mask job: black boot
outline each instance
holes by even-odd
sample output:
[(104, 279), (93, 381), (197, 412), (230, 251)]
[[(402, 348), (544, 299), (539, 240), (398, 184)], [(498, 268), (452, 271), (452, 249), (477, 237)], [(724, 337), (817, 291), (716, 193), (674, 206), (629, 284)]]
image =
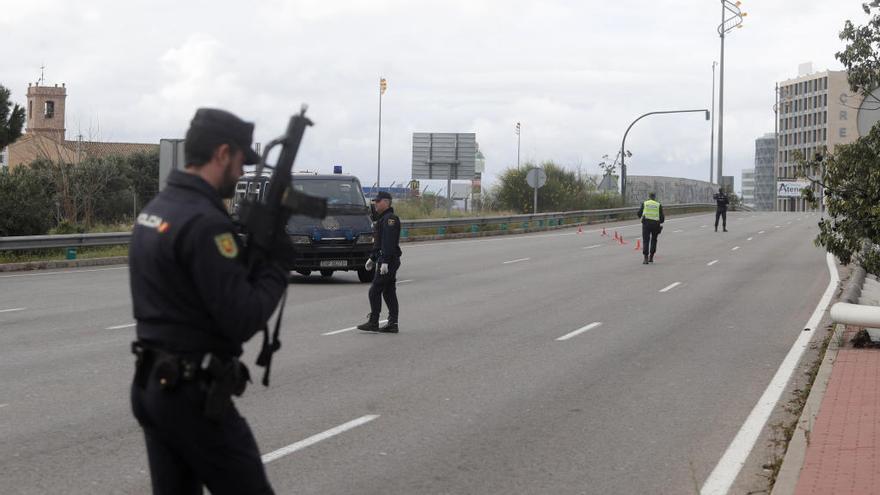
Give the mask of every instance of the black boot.
[(375, 332), (379, 332), (379, 320), (378, 315), (373, 315), (372, 313), (368, 315), (368, 321), (362, 324), (357, 326), (356, 328), (363, 331)]
[(649, 259), (647, 255), (644, 255), (643, 264), (647, 264), (649, 263)]
[(389, 320), (386, 324), (379, 328), (379, 332), (386, 333), (399, 333), (398, 323), (389, 319)]
[(654, 261), (653, 258), (653, 254), (651, 254), (648, 258), (648, 262), (651, 263), (655, 262)]

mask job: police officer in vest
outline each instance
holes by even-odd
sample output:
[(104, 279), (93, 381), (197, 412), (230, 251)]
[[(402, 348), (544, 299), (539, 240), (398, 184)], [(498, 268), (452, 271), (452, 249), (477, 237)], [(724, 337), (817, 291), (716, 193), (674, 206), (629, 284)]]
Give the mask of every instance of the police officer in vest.
[(725, 192), (723, 187), (718, 189), (718, 193), (714, 194), (713, 198), (716, 202), (715, 230), (717, 233), (718, 229), (719, 217), (723, 220), (723, 231), (727, 233), (726, 224), (726, 215), (729, 203), (729, 199)]
[(643, 264), (653, 263), (653, 259), (657, 246), (657, 238), (662, 230), (662, 225), (665, 220), (662, 205), (656, 201), (656, 196), (654, 192), (651, 192), (648, 199), (639, 208), (638, 215), (642, 220), (642, 235), (643, 253), (644, 257)]
[[(401, 229), (400, 220), (395, 214), (391, 206), (392, 196), (388, 192), (380, 191), (373, 201), (376, 214), (376, 219), (374, 233), (374, 247), (370, 258), (366, 264), (366, 269), (371, 270), (375, 268), (374, 278), (369, 292), (369, 298), (371, 309), (367, 322), (358, 326), (360, 330), (373, 332), (398, 333), (398, 323), (399, 309), (396, 291), (396, 275), (400, 265), (400, 257), (402, 252), (399, 246), (399, 241)], [(381, 306), (381, 301), (383, 297), (388, 307), (388, 323), (380, 328), (379, 321)]]
[(244, 260), (246, 255), (222, 200), (231, 197), (244, 164), (256, 164), (260, 158), (251, 148), (253, 125), (223, 110), (199, 109), (190, 123), (184, 146), (186, 168), (170, 172), (166, 187), (142, 210), (133, 231), (129, 256), (130, 278), (137, 337), (131, 348), (136, 356), (136, 370), (131, 392), (132, 411), (144, 431), (153, 490), (157, 494), (201, 494), (203, 484), (214, 494), (273, 494), (252, 431), (233, 403), (230, 395), (241, 395), (249, 378), (247, 368), (237, 360), (242, 353), (242, 345), (265, 325), (287, 287), (287, 274), (272, 260), (249, 269)]

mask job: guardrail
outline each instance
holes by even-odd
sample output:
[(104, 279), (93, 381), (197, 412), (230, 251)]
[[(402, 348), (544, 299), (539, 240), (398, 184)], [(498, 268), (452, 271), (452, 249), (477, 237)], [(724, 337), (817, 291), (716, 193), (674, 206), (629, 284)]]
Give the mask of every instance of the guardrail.
[[(565, 212), (543, 213), (531, 215), (516, 215), (504, 217), (471, 217), (413, 220), (405, 220), (401, 222), (402, 238), (409, 239), (411, 230), (436, 229), (436, 236), (445, 236), (449, 228), (460, 227), (469, 228), (471, 233), (478, 233), (487, 227), (496, 226), (498, 231), (526, 231), (556, 228), (594, 222), (598, 219), (609, 221), (620, 217), (633, 216), (637, 213), (638, 207)], [(129, 232), (78, 234), (0, 237), (0, 251), (116, 245), (129, 244), (131, 235)], [(664, 212), (668, 214), (694, 212), (714, 208), (714, 204), (696, 203), (664, 206)]]

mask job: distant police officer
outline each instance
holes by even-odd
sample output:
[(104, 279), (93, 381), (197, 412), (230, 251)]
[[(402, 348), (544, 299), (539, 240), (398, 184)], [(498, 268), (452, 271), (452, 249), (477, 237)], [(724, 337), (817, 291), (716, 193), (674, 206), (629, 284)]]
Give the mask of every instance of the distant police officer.
[(716, 202), (715, 231), (717, 232), (718, 230), (719, 216), (723, 221), (723, 231), (727, 233), (726, 224), (726, 214), (729, 203), (729, 199), (723, 188), (719, 188), (718, 192), (713, 197)]
[[(376, 214), (376, 219), (374, 233), (374, 247), (370, 258), (366, 264), (367, 271), (375, 268), (374, 278), (369, 293), (369, 298), (371, 309), (367, 322), (358, 326), (360, 330), (375, 332), (397, 333), (399, 310), (396, 292), (396, 275), (400, 265), (401, 250), (399, 246), (399, 241), (401, 229), (400, 220), (395, 214), (391, 206), (392, 198), (388, 192), (380, 191), (373, 201)], [(379, 321), (381, 309), (381, 300), (383, 296), (388, 308), (389, 315), (387, 324), (380, 328)]]
[(273, 494), (252, 431), (231, 400), (231, 394), (240, 395), (249, 377), (246, 367), (238, 361), (244, 343), (265, 325), (287, 286), (286, 272), (268, 261), (250, 270), (244, 262), (244, 253), (222, 200), (232, 196), (243, 165), (256, 163), (259, 157), (251, 148), (253, 125), (223, 110), (199, 109), (191, 122), (184, 145), (186, 170), (170, 172), (166, 188), (142, 210), (132, 235), (129, 262), (137, 340), (132, 346), (137, 358), (131, 397), (133, 412), (144, 431), (154, 494), (201, 494), (203, 484), (214, 494)]
[(648, 199), (639, 208), (638, 215), (642, 220), (643, 264), (653, 263), (653, 259), (657, 246), (657, 238), (662, 230), (662, 224), (665, 220), (661, 203), (657, 202), (655, 193), (651, 192)]

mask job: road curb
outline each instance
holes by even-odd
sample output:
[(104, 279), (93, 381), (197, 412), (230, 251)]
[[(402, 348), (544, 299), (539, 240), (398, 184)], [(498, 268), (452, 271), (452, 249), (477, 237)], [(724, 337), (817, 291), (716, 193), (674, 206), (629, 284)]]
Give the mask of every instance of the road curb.
[(820, 410), (821, 403), (830, 380), (834, 362), (840, 347), (838, 343), (843, 337), (846, 325), (836, 324), (821, 364), (816, 376), (792, 437), (788, 445), (782, 465), (770, 495), (789, 495), (794, 494), (805, 458), (808, 445), (808, 436), (812, 430)]

